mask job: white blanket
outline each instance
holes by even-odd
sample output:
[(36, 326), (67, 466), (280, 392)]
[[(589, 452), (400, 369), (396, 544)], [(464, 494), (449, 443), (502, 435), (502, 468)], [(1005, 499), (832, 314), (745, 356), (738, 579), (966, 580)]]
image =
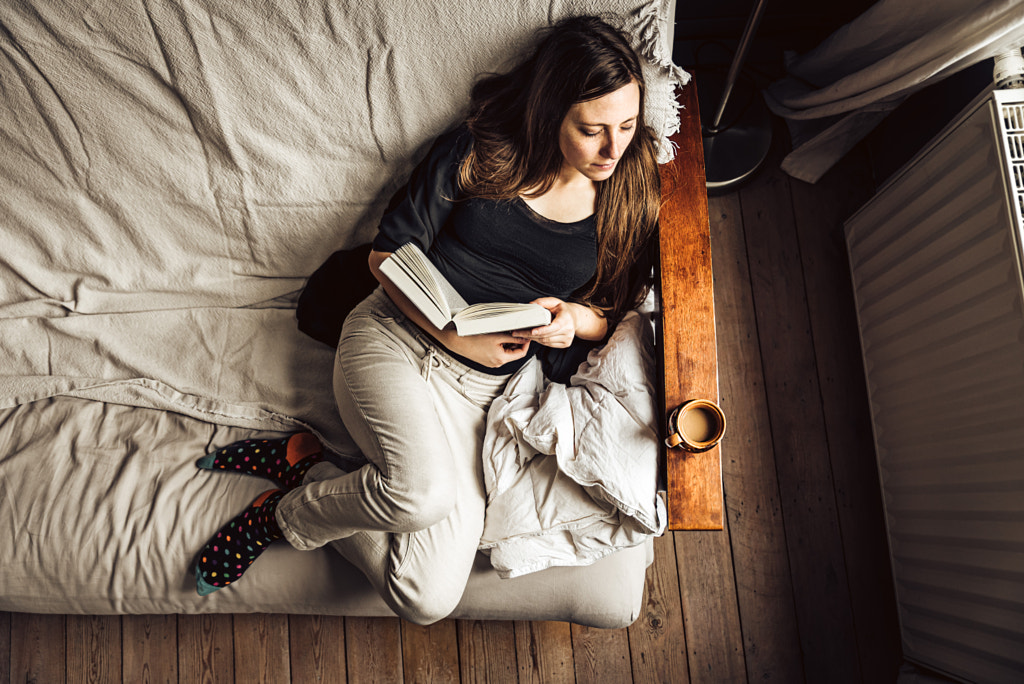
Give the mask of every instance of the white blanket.
[(484, 449), (484, 471), (488, 500), (481, 548), (489, 552), (493, 566), (502, 577), (514, 577), (559, 565), (588, 565), (617, 549), (634, 546), (665, 530), (667, 515), (663, 503), (656, 493), (659, 454), (654, 399), (651, 325), (643, 314), (631, 311), (616, 328), (606, 346), (592, 352), (567, 385), (546, 382), (535, 358), (512, 378), (503, 395), (494, 401), (490, 410)]

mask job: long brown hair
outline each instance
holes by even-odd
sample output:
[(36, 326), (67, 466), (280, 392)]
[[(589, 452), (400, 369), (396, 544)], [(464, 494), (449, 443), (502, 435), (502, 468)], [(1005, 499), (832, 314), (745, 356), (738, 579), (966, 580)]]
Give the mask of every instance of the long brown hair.
[(609, 179), (597, 183), (596, 214), (598, 263), (594, 278), (573, 297), (610, 315), (615, 320), (646, 297), (649, 267), (647, 245), (656, 230), (661, 197), (654, 135), (643, 122), (645, 85), (639, 59), (621, 32), (601, 18), (587, 16), (566, 19), (545, 30), (535, 50), (522, 63), (505, 73), (486, 75), (473, 86), (467, 123), (475, 144), (460, 169), (460, 183), (465, 195), (507, 201), (525, 193), (537, 197), (550, 189), (565, 161), (558, 143), (561, 124), (574, 104), (599, 98), (635, 81), (641, 94), (637, 130)]

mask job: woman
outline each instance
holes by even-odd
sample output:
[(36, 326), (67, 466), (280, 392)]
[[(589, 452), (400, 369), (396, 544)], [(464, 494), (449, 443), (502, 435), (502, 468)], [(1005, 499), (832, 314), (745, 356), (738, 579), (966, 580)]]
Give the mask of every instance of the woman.
[[(305, 433), (276, 441), (249, 441), (229, 446), (199, 461), (200, 467), (237, 470), (267, 477), (279, 484), (224, 527), (202, 550), (196, 570), (198, 592), (205, 595), (238, 579), (266, 546), (282, 537), (299, 550), (330, 544), (360, 568), (396, 614), (423, 625), (439, 620), (455, 609), (469, 576), (483, 526), (485, 502), (480, 459), (487, 408), (514, 371), (536, 352), (553, 358), (604, 339), (614, 321), (642, 300), (647, 273), (646, 244), (655, 230), (660, 197), (653, 136), (643, 124), (644, 82), (637, 57), (621, 34), (599, 18), (566, 19), (550, 29), (531, 55), (508, 73), (487, 76), (474, 87), (466, 125), (440, 138), (386, 211), (368, 263), (381, 286), (347, 317), (337, 351), (334, 380), (337, 405), (347, 428), (370, 462), (349, 474), (324, 461), (315, 438)], [(552, 323), (536, 329), (460, 337), (451, 328), (437, 329), (392, 284), (378, 267), (392, 252), (406, 242), (416, 242), (467, 301), (534, 301), (551, 310)]]

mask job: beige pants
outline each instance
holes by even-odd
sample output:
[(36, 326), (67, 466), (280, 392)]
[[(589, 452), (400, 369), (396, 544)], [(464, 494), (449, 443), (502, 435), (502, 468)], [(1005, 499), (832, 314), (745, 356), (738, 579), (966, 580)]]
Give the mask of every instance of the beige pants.
[(481, 457), (487, 408), (504, 387), (509, 377), (488, 375), (465, 366), (410, 322), (380, 288), (350, 314), (341, 333), (335, 364), (334, 385), (337, 404), (344, 423), (370, 463), (349, 474), (328, 463), (319, 464), (308, 472), (303, 485), (283, 497), (276, 516), (287, 540), (297, 549), (313, 549), (329, 544), (365, 573), (391, 608), (402, 617), (424, 625), (444, 618), (457, 606), (470, 573), (483, 527), (485, 501)]

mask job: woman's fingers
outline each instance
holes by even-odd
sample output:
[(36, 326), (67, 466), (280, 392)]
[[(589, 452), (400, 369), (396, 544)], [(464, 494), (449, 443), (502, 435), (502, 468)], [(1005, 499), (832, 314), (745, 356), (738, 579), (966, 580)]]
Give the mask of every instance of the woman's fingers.
[(550, 310), (553, 316), (550, 324), (526, 331), (517, 331), (517, 334), (525, 333), (526, 337), (543, 345), (551, 347), (562, 348), (570, 346), (575, 336), (575, 322), (570, 307), (563, 301), (553, 297), (543, 297), (533, 301)]

